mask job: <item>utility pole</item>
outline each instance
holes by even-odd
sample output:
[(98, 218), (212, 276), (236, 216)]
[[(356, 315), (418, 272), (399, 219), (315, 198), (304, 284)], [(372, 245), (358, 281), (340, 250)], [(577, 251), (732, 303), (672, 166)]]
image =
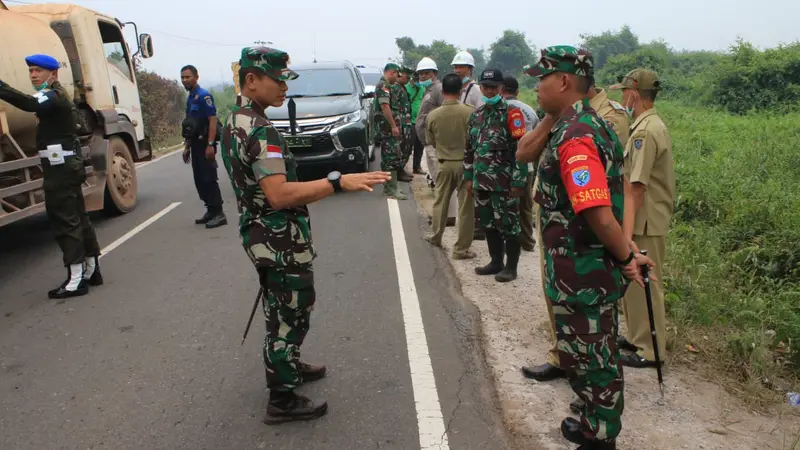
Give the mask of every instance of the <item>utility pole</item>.
[(313, 63), (317, 63), (316, 56), (316, 34), (314, 31), (313, 38), (313, 50), (312, 48)]

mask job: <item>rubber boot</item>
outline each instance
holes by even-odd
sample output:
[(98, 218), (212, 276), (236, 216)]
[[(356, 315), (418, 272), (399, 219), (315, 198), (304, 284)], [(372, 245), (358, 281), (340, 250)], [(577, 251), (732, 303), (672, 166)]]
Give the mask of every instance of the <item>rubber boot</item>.
[(502, 271), (495, 276), (495, 280), (499, 282), (509, 282), (515, 280), (517, 277), (517, 269), (521, 251), (521, 245), (517, 237), (513, 237), (505, 240), (505, 247), (507, 258), (506, 265)]
[(83, 278), (84, 270), (82, 262), (78, 264), (73, 264), (68, 267), (68, 274), (67, 278), (61, 286), (48, 292), (49, 297), (53, 299), (62, 299), (84, 295), (88, 293), (89, 289), (88, 285)]
[(406, 200), (405, 195), (398, 190), (397, 172), (395, 171), (392, 175), (392, 179), (384, 184), (384, 194), (388, 197), (393, 198), (397, 200)]
[(97, 256), (85, 258), (85, 264), (84, 281), (92, 286), (101, 286), (104, 282), (101, 273), (99, 269), (99, 260)]
[(491, 258), (491, 262), (486, 266), (474, 268), (477, 275), (492, 275), (500, 273), (503, 269), (503, 257), (504, 255), (503, 240), (500, 234), (495, 230), (486, 230), (485, 235)]

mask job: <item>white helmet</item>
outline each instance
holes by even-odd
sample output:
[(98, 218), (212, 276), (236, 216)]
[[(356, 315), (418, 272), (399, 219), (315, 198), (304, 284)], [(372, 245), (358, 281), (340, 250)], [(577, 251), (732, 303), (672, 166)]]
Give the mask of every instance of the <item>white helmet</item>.
[(475, 62), (473, 56), (469, 52), (465, 51), (459, 51), (455, 56), (450, 65), (467, 65), (475, 68)]
[(432, 70), (438, 72), (438, 68), (434, 60), (428, 57), (423, 57), (419, 62), (416, 69), (417, 72), (427, 70)]

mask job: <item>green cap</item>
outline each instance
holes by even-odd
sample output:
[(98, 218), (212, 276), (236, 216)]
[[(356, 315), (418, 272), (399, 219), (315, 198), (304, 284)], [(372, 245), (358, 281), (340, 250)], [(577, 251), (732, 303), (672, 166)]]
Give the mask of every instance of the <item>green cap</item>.
[(640, 68), (638, 69), (634, 69), (625, 76), (621, 76), (617, 78), (618, 83), (609, 87), (609, 89), (625, 89), (648, 90), (652, 90), (657, 91), (661, 89), (660, 82), (656, 73), (650, 70)]
[(384, 72), (391, 70), (395, 70), (399, 72), (401, 69), (401, 67), (397, 64), (393, 63), (389, 62), (391, 63), (387, 63), (384, 68)]
[(269, 76), (277, 81), (284, 81), (296, 79), (299, 75), (287, 67), (290, 62), (288, 53), (277, 49), (266, 47), (247, 47), (242, 49), (239, 65), (241, 69), (248, 68), (255, 68), (259, 69)]
[(564, 45), (546, 47), (541, 50), (541, 57), (539, 61), (534, 64), (525, 66), (523, 70), (527, 75), (540, 78), (544, 76), (557, 72), (564, 72), (586, 77), (594, 77), (593, 59), (592, 55), (586, 50)]
[(402, 66), (400, 70), (400, 72), (405, 74), (412, 75), (416, 72), (412, 69), (406, 66)]

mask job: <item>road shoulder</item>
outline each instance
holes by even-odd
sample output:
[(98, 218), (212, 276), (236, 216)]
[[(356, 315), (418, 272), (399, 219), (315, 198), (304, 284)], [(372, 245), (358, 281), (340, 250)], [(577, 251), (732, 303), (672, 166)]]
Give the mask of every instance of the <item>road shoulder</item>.
[[(541, 288), (538, 251), (522, 253), (518, 279), (508, 284), (496, 283), (492, 277), (484, 278), (474, 275), (473, 268), (489, 261), (485, 241), (474, 241), (471, 249), (478, 255), (475, 260), (455, 261), (448, 256), (456, 238), (454, 227), (448, 227), (443, 238), (442, 258), (449, 261), (463, 296), (478, 309), (481, 324), (475, 328), (481, 332), (486, 363), (492, 378), (504, 421), (517, 448), (570, 449), (575, 448), (563, 438), (559, 430), (560, 421), (570, 414), (568, 406), (574, 395), (565, 380), (540, 383), (523, 377), (520, 370), (523, 365), (543, 363), (550, 345), (548, 332), (549, 322)], [(621, 448), (676, 449), (782, 449), (796, 432), (795, 417), (791, 414), (764, 416), (749, 412), (741, 402), (710, 381), (704, 380), (699, 374), (684, 367), (670, 366), (665, 368), (666, 403), (658, 405), (659, 393), (655, 370), (625, 369), (626, 391), (623, 429), (619, 442)], [(421, 177), (415, 177), (412, 188), (423, 218), (430, 213), (434, 196)]]

